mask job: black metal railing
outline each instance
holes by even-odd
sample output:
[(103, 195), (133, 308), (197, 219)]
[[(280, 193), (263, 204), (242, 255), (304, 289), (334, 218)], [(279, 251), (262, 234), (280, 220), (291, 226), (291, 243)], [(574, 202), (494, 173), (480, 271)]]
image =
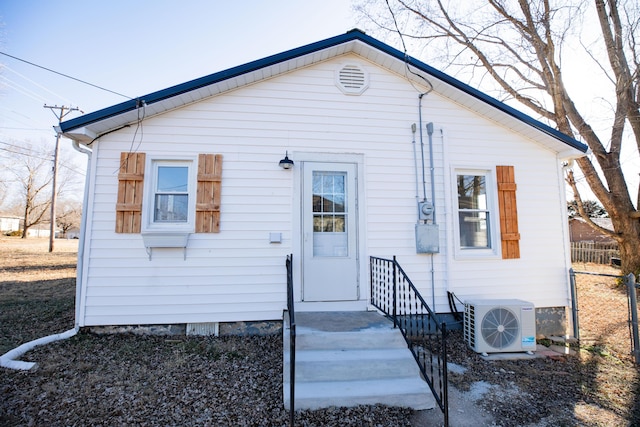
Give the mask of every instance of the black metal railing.
[(291, 254), (286, 257), (287, 285), (287, 308), (289, 324), (289, 340), (290, 370), (289, 374), (290, 384), (290, 426), (293, 427), (295, 419), (295, 364), (296, 336), (296, 329), (294, 303), (293, 288), (293, 255)]
[(371, 297), (371, 303), (394, 321), (394, 326), (400, 329), (410, 349), (444, 416), (444, 425), (448, 427), (448, 393), (446, 340), (447, 336), (446, 323), (439, 323), (437, 316), (427, 304), (399, 264), (394, 255), (393, 260), (374, 257), (370, 257)]

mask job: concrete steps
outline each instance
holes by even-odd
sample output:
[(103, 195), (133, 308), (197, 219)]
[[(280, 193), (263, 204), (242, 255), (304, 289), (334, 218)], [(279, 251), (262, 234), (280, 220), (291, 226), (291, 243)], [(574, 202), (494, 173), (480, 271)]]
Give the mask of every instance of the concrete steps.
[[(435, 407), (435, 401), (426, 382), (422, 380), (416, 363), (399, 330), (393, 328), (393, 324), (381, 315), (374, 312), (329, 312), (325, 313), (296, 313), (297, 334), (296, 351), (295, 409), (315, 409), (333, 406), (345, 407), (361, 405), (381, 404), (419, 409), (429, 409)], [(284, 353), (283, 386), (285, 408), (290, 409), (289, 354), (289, 327), (285, 323), (284, 334)]]

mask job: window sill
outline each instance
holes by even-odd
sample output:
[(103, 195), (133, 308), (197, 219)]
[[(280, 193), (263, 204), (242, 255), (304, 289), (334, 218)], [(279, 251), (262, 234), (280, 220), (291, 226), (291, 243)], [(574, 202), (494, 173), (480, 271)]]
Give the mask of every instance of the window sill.
[(153, 248), (183, 248), (184, 257), (186, 260), (186, 249), (188, 244), (188, 240), (191, 233), (189, 232), (143, 232), (142, 234), (143, 241), (150, 260), (151, 260)]
[(454, 259), (461, 261), (465, 261), (490, 260), (501, 259), (500, 254), (493, 250), (477, 249), (468, 249), (466, 250), (456, 249), (454, 253)]

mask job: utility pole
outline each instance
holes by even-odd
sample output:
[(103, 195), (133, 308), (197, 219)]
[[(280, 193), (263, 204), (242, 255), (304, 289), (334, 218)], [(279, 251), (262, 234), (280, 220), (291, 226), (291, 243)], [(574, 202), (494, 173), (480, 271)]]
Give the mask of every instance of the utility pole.
[[(60, 134), (59, 130), (56, 135), (56, 142), (55, 144), (52, 185), (50, 232), (49, 243), (49, 252), (53, 252), (54, 248), (56, 215), (57, 187), (58, 163)], [(44, 107), (51, 110), (58, 120), (58, 124), (60, 124), (66, 115), (74, 111), (78, 111), (82, 112), (79, 108), (62, 106), (50, 106), (45, 104)], [(58, 114), (53, 110), (59, 110)]]

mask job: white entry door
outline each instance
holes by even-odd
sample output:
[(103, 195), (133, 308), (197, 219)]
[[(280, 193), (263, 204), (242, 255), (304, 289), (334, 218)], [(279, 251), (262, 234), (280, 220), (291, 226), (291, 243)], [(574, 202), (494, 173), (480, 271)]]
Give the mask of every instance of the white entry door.
[(302, 222), (303, 230), (303, 301), (313, 302), (328, 301), (350, 301), (357, 300), (359, 296), (358, 278), (357, 209), (356, 179), (357, 165), (349, 163), (325, 163), (303, 162)]

